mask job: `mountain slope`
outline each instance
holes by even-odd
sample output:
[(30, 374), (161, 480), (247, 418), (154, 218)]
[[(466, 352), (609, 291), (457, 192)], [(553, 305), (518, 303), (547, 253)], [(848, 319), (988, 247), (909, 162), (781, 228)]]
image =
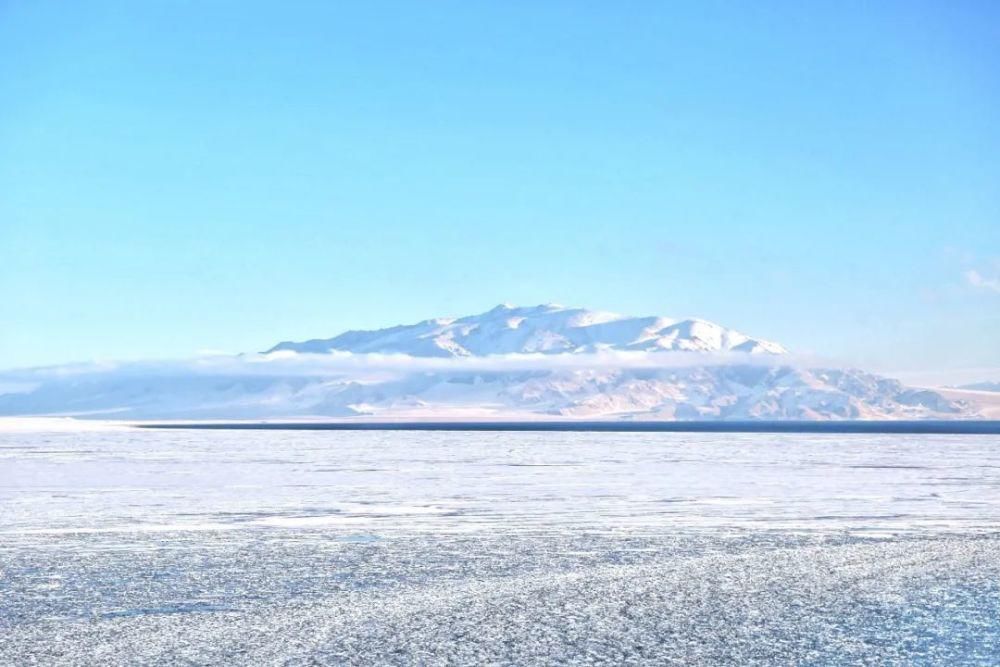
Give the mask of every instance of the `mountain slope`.
[(0, 395), (0, 415), (70, 415), (130, 419), (345, 417), (431, 419), (460, 415), (484, 418), (513, 418), (552, 417), (602, 419), (903, 419), (970, 417), (963, 403), (947, 400), (934, 391), (907, 388), (898, 382), (854, 370), (806, 370), (790, 366), (727, 365), (656, 369), (419, 372), (377, 381), (340, 377), (206, 375), (170, 376), (98, 373), (85, 378), (49, 380), (27, 393)]
[(484, 313), (455, 319), (441, 318), (376, 330), (349, 331), (332, 338), (280, 343), (266, 352), (291, 351), (301, 353), (324, 353), (334, 351), (361, 353), (394, 353), (422, 357), (458, 357), (529, 353), (581, 353), (601, 350), (652, 351), (748, 352), (753, 353), (784, 354), (786, 349), (776, 343), (754, 338), (703, 320), (692, 319), (677, 321), (661, 317), (628, 317), (615, 314), (549, 304), (530, 307), (515, 307), (504, 304)]

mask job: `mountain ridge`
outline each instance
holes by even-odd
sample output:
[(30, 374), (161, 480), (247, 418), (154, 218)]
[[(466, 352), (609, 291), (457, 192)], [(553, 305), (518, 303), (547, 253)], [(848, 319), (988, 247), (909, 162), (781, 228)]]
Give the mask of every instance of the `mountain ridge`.
[(458, 318), (432, 318), (415, 323), (371, 330), (349, 330), (331, 338), (281, 342), (264, 352), (325, 353), (335, 351), (359, 353), (394, 353), (420, 357), (458, 357), (526, 353), (558, 354), (565, 353), (575, 354), (605, 350), (633, 351), (744, 352), (752, 354), (786, 354), (787, 350), (778, 343), (753, 337), (702, 319), (692, 318), (679, 320), (658, 316), (636, 317), (553, 304), (524, 307), (500, 304), (487, 312)]

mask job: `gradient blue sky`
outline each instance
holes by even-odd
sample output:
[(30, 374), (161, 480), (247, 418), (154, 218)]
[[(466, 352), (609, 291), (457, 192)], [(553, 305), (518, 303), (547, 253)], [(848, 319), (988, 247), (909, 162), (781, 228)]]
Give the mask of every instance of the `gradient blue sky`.
[(200, 350), (253, 351), (281, 340), (333, 335), (344, 329), (479, 312), (503, 301), (527, 304), (551, 301), (638, 314), (704, 317), (792, 347), (883, 370), (932, 373), (1000, 367), (1000, 4), (995, 2), (619, 3), (577, 2), (8, 2), (0, 2), (0, 368), (83, 360), (190, 356)]

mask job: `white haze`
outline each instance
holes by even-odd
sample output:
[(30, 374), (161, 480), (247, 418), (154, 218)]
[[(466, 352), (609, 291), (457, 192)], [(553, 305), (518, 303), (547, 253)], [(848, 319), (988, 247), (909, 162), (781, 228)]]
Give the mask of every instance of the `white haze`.
[(418, 357), (402, 354), (334, 352), (319, 354), (308, 354), (283, 351), (264, 354), (214, 355), (175, 360), (153, 360), (122, 362), (100, 361), (8, 370), (0, 373), (0, 394), (30, 390), (37, 382), (77, 376), (119, 376), (124, 377), (210, 375), (274, 377), (389, 377), (425, 372), (494, 372), (657, 369), (688, 368), (732, 365), (768, 367), (801, 367), (838, 365), (828, 360), (802, 355), (756, 355), (734, 352), (692, 354), (688, 352), (637, 352), (608, 350), (590, 353), (543, 354), (539, 353), (492, 355), (477, 357)]

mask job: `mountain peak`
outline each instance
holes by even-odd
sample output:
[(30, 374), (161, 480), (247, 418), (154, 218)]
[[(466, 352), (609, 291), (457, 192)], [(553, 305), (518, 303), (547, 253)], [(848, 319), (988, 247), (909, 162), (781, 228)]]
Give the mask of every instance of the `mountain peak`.
[(303, 353), (324, 353), (335, 351), (362, 353), (396, 353), (422, 357), (456, 357), (538, 353), (545, 354), (590, 352), (600, 350), (647, 351), (732, 352), (782, 354), (786, 350), (777, 343), (755, 338), (702, 319), (675, 320), (658, 316), (634, 317), (549, 303), (525, 307), (502, 303), (483, 313), (457, 318), (433, 318), (410, 325), (399, 325), (383, 329), (350, 331), (328, 339), (315, 339), (303, 342), (282, 342), (267, 352), (286, 350)]

